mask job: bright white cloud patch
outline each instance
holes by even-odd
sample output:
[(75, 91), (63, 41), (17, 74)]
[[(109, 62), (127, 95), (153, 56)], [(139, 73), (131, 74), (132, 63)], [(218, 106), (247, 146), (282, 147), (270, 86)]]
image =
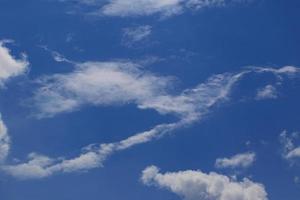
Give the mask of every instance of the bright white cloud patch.
[(277, 94), (277, 90), (274, 86), (270, 85), (269, 85), (265, 86), (265, 87), (258, 90), (256, 95), (256, 99), (258, 100), (271, 99), (276, 99), (278, 97)]
[(164, 188), (169, 190), (181, 197), (185, 200), (267, 200), (267, 192), (262, 184), (253, 182), (246, 178), (239, 182), (228, 177), (223, 175), (212, 172), (207, 174), (203, 172), (191, 170), (175, 172), (168, 172), (164, 174), (160, 173), (158, 168), (154, 166), (150, 166), (143, 171), (141, 179), (144, 184), (151, 186), (156, 186), (160, 188)]
[(293, 133), (290, 135), (288, 135), (287, 131), (283, 131), (280, 135), (280, 141), (282, 145), (283, 151), (283, 157), (288, 160), (292, 161), (295, 159), (299, 159), (300, 157), (300, 146), (296, 146), (295, 141), (299, 136), (299, 135), (297, 132)]
[(29, 64), (27, 60), (25, 55), (20, 59), (16, 59), (11, 53), (9, 49), (6, 47), (5, 46), (6, 41), (0, 41), (0, 87), (4, 82), (4, 81), (12, 77), (14, 77), (24, 73), (27, 69)]
[(216, 161), (215, 166), (218, 168), (246, 168), (250, 166), (254, 163), (256, 155), (256, 154), (252, 152), (248, 152), (246, 153), (238, 154), (233, 156), (229, 158), (218, 158)]

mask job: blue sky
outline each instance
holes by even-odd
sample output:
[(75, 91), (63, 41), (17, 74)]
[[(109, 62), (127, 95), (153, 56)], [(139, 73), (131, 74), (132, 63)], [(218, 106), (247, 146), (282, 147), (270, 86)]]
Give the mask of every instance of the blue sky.
[(0, 176), (0, 199), (7, 200), (82, 200), (148, 199), (181, 200), (298, 200), (300, 195), (300, 126), (299, 122), (300, 82), (299, 33), (299, 1), (261, 0), (29, 0), (25, 1), (11, 0), (1, 0), (0, 5)]

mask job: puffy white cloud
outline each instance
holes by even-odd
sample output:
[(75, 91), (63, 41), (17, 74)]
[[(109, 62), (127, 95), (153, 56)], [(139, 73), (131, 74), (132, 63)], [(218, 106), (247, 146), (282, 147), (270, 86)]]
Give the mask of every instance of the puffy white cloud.
[(0, 164), (5, 160), (9, 152), (10, 148), (10, 139), (8, 134), (6, 125), (4, 123), (1, 117), (1, 114), (0, 117)]
[(160, 188), (164, 188), (169, 190), (183, 198), (185, 200), (253, 200), (267, 200), (267, 192), (262, 184), (253, 182), (246, 178), (239, 182), (221, 174), (219, 174), (212, 172), (207, 174), (203, 172), (191, 170), (175, 172), (168, 172), (164, 174), (160, 173), (158, 168), (154, 166), (150, 166), (145, 169), (142, 173), (141, 181), (145, 184), (151, 186), (156, 186)]
[(280, 143), (282, 144), (283, 152), (283, 157), (286, 159), (291, 161), (295, 159), (300, 158), (300, 146), (296, 146), (295, 144), (295, 140), (297, 139), (299, 134), (297, 132), (293, 133), (289, 136), (286, 130), (280, 134)]
[(102, 106), (131, 103), (141, 104), (146, 99), (153, 98), (164, 94), (166, 89), (171, 81), (171, 77), (160, 77), (140, 69), (138, 65), (128, 62), (88, 62), (86, 63), (78, 64), (75, 71), (67, 74), (57, 74), (44, 77), (38, 81), (42, 86), (35, 94), (34, 99), (35, 105), (41, 113), (41, 115), (50, 116), (60, 112), (64, 112), (71, 111), (85, 104), (92, 104)]
[(278, 97), (277, 94), (277, 90), (274, 86), (270, 85), (268, 85), (262, 88), (257, 91), (256, 98), (257, 100), (272, 99), (276, 99)]
[(146, 38), (150, 36), (152, 31), (152, 27), (148, 25), (142, 25), (144, 26), (132, 27), (124, 28), (123, 31), (123, 36), (122, 43), (125, 45), (130, 47), (130, 46), (134, 45), (134, 44), (146, 39)]
[(139, 65), (129, 62), (86, 62), (88, 63), (77, 64), (75, 71), (67, 74), (57, 74), (44, 77), (38, 81), (41, 85), (40, 89), (36, 91), (32, 100), (34, 105), (38, 110), (40, 117), (52, 116), (61, 112), (68, 112), (73, 111), (86, 104), (90, 104), (100, 106), (105, 106), (132, 103), (136, 104), (139, 109), (154, 109), (160, 113), (165, 114), (175, 114), (179, 116), (191, 117), (205, 111), (218, 100), (226, 98), (233, 84), (241, 77), (243, 73), (235, 74), (223, 74), (212, 76), (206, 83), (200, 84), (194, 88), (185, 90), (179, 94), (171, 94), (169, 89), (173, 82), (174, 78), (159, 76), (144, 70)]
[(26, 59), (26, 58), (25, 54), (23, 54), (21, 59), (17, 59), (12, 55), (10, 51), (5, 45), (8, 41), (2, 41), (4, 40), (0, 41), (0, 86), (3, 85), (6, 80), (12, 77), (18, 76), (19, 75), (25, 73), (28, 68), (29, 63), (28, 62)]
[(254, 163), (256, 156), (256, 154), (252, 152), (246, 152), (248, 153), (243, 153), (235, 155), (229, 158), (218, 158), (215, 163), (215, 166), (218, 168), (246, 168), (250, 166)]

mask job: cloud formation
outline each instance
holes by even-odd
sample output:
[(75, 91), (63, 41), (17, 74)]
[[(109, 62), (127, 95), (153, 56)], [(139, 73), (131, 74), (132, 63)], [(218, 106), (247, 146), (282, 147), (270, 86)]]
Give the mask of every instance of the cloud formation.
[(22, 58), (18, 59), (13, 56), (10, 51), (5, 45), (7, 43), (12, 41), (2, 40), (0, 42), (0, 86), (2, 86), (6, 80), (10, 79), (9, 78), (17, 76), (22, 74), (26, 72), (28, 69), (29, 62), (28, 62), (24, 53), (22, 56)]
[(295, 132), (290, 135), (288, 134), (286, 130), (284, 130), (280, 135), (280, 142), (282, 146), (283, 152), (283, 157), (288, 160), (291, 161), (295, 160), (300, 158), (300, 146), (296, 146), (295, 141), (299, 136), (299, 133)]
[(270, 85), (268, 85), (258, 90), (256, 95), (256, 99), (259, 100), (272, 99), (276, 99), (278, 97), (277, 90), (274, 86)]
[[(148, 72), (142, 72), (136, 65), (125, 63), (85, 63), (79, 65), (77, 69), (71, 73), (63, 75), (54, 75), (50, 77), (44, 77), (41, 81), (42, 87), (38, 90), (34, 99), (41, 113), (45, 116), (53, 115), (62, 112), (73, 111), (81, 106), (85, 104), (91, 104), (99, 106), (104, 106), (129, 103), (134, 103), (141, 109), (153, 109), (162, 114), (175, 114), (178, 118), (177, 122), (166, 124), (160, 124), (149, 130), (135, 134), (129, 138), (113, 143), (92, 145), (84, 148), (80, 155), (72, 159), (53, 159), (36, 154), (30, 154), (27, 162), (14, 165), (5, 165), (1, 168), (8, 173), (19, 178), (40, 178), (61, 172), (66, 172), (83, 171), (102, 166), (103, 162), (112, 154), (132, 147), (139, 144), (146, 143), (164, 136), (201, 120), (204, 115), (211, 111), (215, 105), (227, 99), (235, 83), (239, 80), (243, 73), (231, 74), (221, 74), (212, 76), (205, 82), (192, 89), (187, 89), (176, 95), (172, 95), (168, 93), (167, 86), (173, 78), (167, 77), (160, 77)], [(52, 106), (56, 107), (56, 105), (63, 105), (58, 109), (52, 109)], [(40, 162), (41, 158), (46, 161), (48, 162)], [(35, 171), (39, 173), (31, 173)]]
[[(129, 104), (134, 104), (140, 109), (151, 109), (155, 110), (160, 114), (171, 114), (177, 116), (177, 122), (160, 124), (148, 130), (140, 132), (120, 141), (109, 143), (91, 145), (82, 149), (82, 152), (76, 158), (52, 158), (34, 153), (29, 154), (27, 161), (23, 163), (7, 164), (2, 165), (0, 168), (9, 174), (18, 178), (43, 178), (54, 174), (85, 171), (102, 166), (104, 162), (107, 158), (115, 153), (128, 149), (137, 145), (149, 142), (180, 130), (200, 121), (218, 105), (228, 99), (234, 87), (244, 76), (256, 73), (271, 73), (281, 79), (286, 73), (291, 74), (290, 70), (284, 73), (282, 72), (284, 68), (277, 69), (267, 68), (255, 68), (247, 69), (238, 73), (228, 73), (213, 75), (204, 82), (190, 89), (186, 89), (180, 92), (174, 90), (173, 83), (174, 77), (160, 76), (147, 71), (141, 66), (131, 62), (114, 61), (110, 62), (88, 62), (75, 64), (75, 70), (71, 72), (63, 74), (56, 74), (43, 77), (36, 81), (41, 85), (31, 100), (31, 104), (37, 107), (38, 117), (50, 117), (63, 112), (73, 112), (85, 105), (104, 106), (109, 106)], [(242, 165), (242, 161), (237, 163)]]
[(0, 113), (0, 164), (3, 163), (7, 156), (9, 152), (10, 148), (10, 139), (7, 130), (7, 128), (2, 119)]
[[(28, 69), (29, 62), (27, 60), (25, 54), (23, 54), (21, 59), (16, 59), (11, 53), (10, 49), (5, 46), (6, 43), (11, 43), (14, 41), (8, 40), (0, 40), (0, 90), (2, 86), (3, 87), (6, 81), (11, 78), (22, 74), (26, 72)], [(1, 117), (1, 112), (0, 114), (0, 164), (1, 164), (5, 161), (10, 149), (10, 137), (9, 137), (7, 128)]]
[(168, 17), (181, 14), (187, 10), (197, 10), (209, 7), (217, 7), (224, 6), (228, 4), (248, 2), (248, 0), (186, 0), (108, 0), (104, 1), (100, 0), (76, 0), (79, 2), (87, 5), (91, 7), (95, 7), (96, 11), (92, 14), (104, 16), (123, 17), (132, 17), (145, 16), (158, 15), (162, 17)]
[(142, 25), (144, 26), (132, 27), (124, 28), (123, 31), (123, 36), (122, 43), (127, 46), (130, 47), (133, 45), (146, 39), (151, 35), (152, 31), (152, 27), (149, 25)]
[(215, 163), (215, 166), (218, 168), (245, 168), (249, 167), (254, 163), (256, 156), (256, 154), (252, 152), (246, 152), (248, 153), (243, 153), (235, 155), (229, 158), (218, 158)]
[(207, 174), (201, 171), (190, 170), (184, 171), (174, 172), (160, 173), (158, 168), (155, 166), (150, 166), (145, 169), (142, 173), (141, 179), (143, 183), (149, 186), (155, 186), (161, 188), (167, 189), (176, 194), (185, 200), (253, 200), (267, 200), (267, 192), (266, 192), (263, 184), (253, 182), (247, 178), (245, 178), (241, 181), (236, 181), (229, 177), (213, 172)]

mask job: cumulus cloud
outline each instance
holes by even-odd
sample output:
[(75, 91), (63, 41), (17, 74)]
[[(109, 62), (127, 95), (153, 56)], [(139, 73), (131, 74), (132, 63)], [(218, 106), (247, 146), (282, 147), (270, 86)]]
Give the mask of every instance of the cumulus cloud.
[(146, 39), (150, 36), (152, 31), (152, 27), (149, 25), (142, 25), (144, 26), (132, 27), (124, 28), (123, 31), (123, 36), (122, 43), (125, 45), (130, 47), (131, 46)]
[(28, 68), (29, 63), (28, 62), (24, 53), (22, 56), (22, 58), (18, 59), (14, 57), (11, 53), (10, 49), (8, 49), (5, 45), (8, 41), (1, 40), (0, 43), (0, 86), (3, 85), (6, 80), (12, 77), (14, 77), (22, 74), (25, 73)]
[(300, 158), (300, 146), (296, 146), (295, 141), (299, 136), (300, 135), (296, 132), (295, 132), (290, 135), (288, 134), (286, 130), (284, 130), (280, 135), (280, 142), (282, 146), (282, 149), (283, 157), (288, 160), (291, 161), (295, 160)]
[(216, 173), (212, 172), (207, 174), (201, 171), (190, 170), (184, 171), (174, 172), (160, 173), (158, 168), (154, 166), (150, 166), (145, 169), (142, 173), (141, 179), (143, 183), (149, 186), (156, 186), (160, 188), (165, 188), (176, 194), (185, 200), (253, 200), (267, 200), (267, 193), (265, 190), (264, 185), (252, 181), (245, 177), (242, 181), (236, 181), (229, 177)]
[(258, 90), (256, 95), (256, 99), (259, 100), (272, 99), (276, 99), (278, 97), (277, 94), (277, 90), (274, 86), (270, 85), (268, 85)]
[(256, 154), (252, 152), (246, 152), (248, 153), (243, 153), (235, 155), (229, 158), (218, 158), (215, 163), (215, 166), (218, 168), (245, 168), (249, 167), (253, 164), (255, 160)]

